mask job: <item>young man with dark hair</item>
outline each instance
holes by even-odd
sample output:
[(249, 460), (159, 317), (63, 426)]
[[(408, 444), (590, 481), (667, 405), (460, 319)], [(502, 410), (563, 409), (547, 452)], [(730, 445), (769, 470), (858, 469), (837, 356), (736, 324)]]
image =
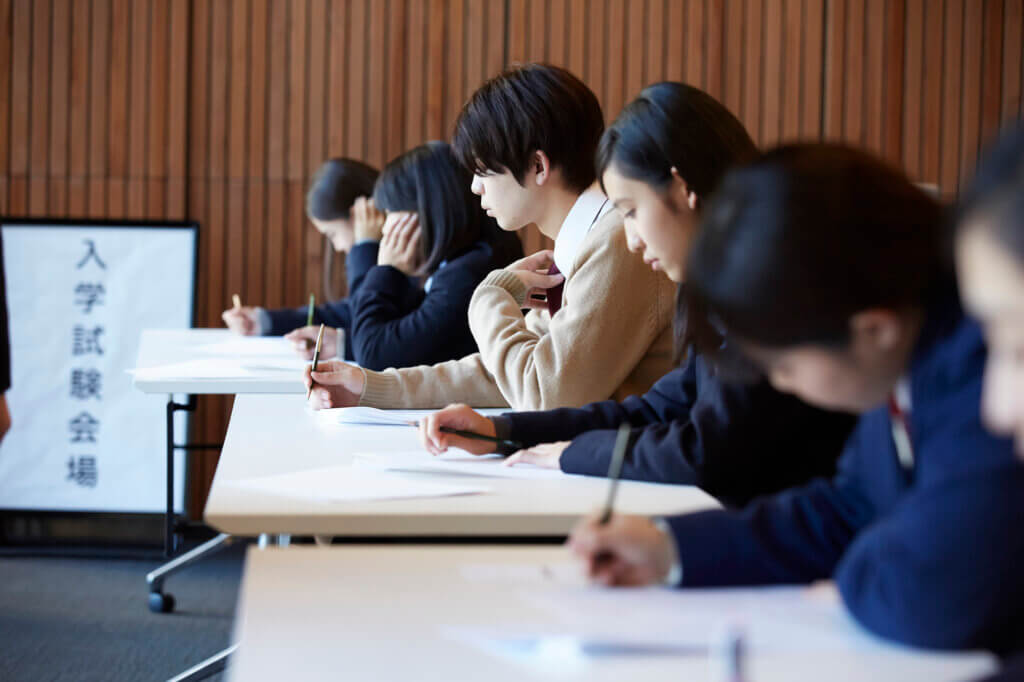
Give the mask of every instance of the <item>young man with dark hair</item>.
[(488, 275), (474, 292), (468, 311), (470, 328), (481, 352), (457, 360), (430, 366), (371, 372), (340, 362), (323, 363), (319, 372), (306, 373), (307, 384), (312, 384), (314, 407), (365, 405), (381, 407), (436, 408), (455, 402), (520, 409), (547, 409), (642, 393), (671, 368), (674, 288), (668, 279), (648, 269), (639, 256), (628, 251), (622, 221), (595, 183), (594, 159), (604, 122), (596, 96), (577, 78), (561, 68), (534, 63), (506, 71), (484, 84), (470, 99), (458, 118), (453, 144), (458, 159), (475, 172), (472, 188), (487, 212), (506, 230), (518, 230), (532, 224), (556, 243), (553, 251), (542, 251)]

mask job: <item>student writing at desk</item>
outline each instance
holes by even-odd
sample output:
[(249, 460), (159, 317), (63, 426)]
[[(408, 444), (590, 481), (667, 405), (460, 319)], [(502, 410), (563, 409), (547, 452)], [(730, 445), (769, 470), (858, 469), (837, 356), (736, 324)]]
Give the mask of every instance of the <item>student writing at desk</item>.
[[(376, 266), (368, 269), (358, 290), (348, 298), (352, 317), (350, 345), (356, 362), (371, 370), (427, 364), (461, 357), (477, 351), (466, 314), (474, 289), (489, 272), (503, 267), (523, 256), (521, 243), (516, 235), (503, 231), (481, 208), (470, 190), (471, 173), (458, 164), (448, 143), (436, 141), (419, 146), (387, 164), (376, 183), (373, 198), (375, 205), (387, 213)], [(333, 358), (332, 344), (325, 341), (326, 352), (320, 358)], [(290, 334), (287, 338), (304, 338), (298, 334)]]
[[(373, 372), (335, 361), (326, 363), (322, 371), (304, 376), (307, 385), (314, 382), (313, 407), (339, 407), (359, 404), (379, 407), (434, 408), (460, 401), (480, 406), (512, 406), (521, 410), (573, 405), (646, 391), (671, 365), (672, 284), (645, 266), (640, 257), (628, 252), (621, 220), (595, 182), (593, 158), (604, 124), (597, 98), (578, 78), (558, 67), (532, 64), (506, 71), (483, 85), (467, 102), (457, 121), (453, 147), (462, 164), (475, 173), (471, 187), (482, 205), (504, 230), (518, 230), (532, 224), (555, 241), (554, 252), (543, 251), (489, 274), (474, 292), (468, 310), (469, 325), (480, 352), (461, 359), (428, 366)], [(555, 264), (560, 274), (545, 274)]]
[(587, 562), (593, 578), (610, 585), (658, 583), (674, 573), (683, 587), (801, 583), (833, 578), (851, 615), (876, 634), (914, 645), (944, 648), (1013, 648), (1024, 634), (1024, 584), (1019, 573), (1024, 554), (1024, 464), (1013, 456), (1012, 442), (990, 435), (981, 424), (979, 406), (986, 351), (979, 327), (960, 310), (941, 207), (903, 175), (867, 154), (838, 146), (804, 145), (775, 149), (750, 166), (728, 174), (706, 211), (688, 265), (689, 284), (731, 346), (737, 346), (779, 387), (816, 404), (861, 414), (839, 462), (837, 476), (756, 500), (741, 510), (718, 510), (654, 520), (616, 515), (607, 526), (585, 520), (571, 535), (570, 548)]
[[(336, 252), (346, 254), (346, 271), (349, 297), (357, 291), (367, 271), (377, 263), (378, 249), (385, 215), (375, 208), (370, 197), (379, 172), (375, 168), (353, 159), (340, 158), (328, 160), (315, 173), (306, 196), (306, 214), (317, 231), (327, 237)], [(253, 306), (236, 306), (223, 311), (222, 318), (230, 330), (243, 335), (283, 335), (307, 325), (307, 307), (269, 310)], [(313, 322), (318, 326), (322, 322), (333, 330), (339, 329), (350, 332), (352, 317), (348, 297), (317, 306), (314, 310)], [(332, 352), (350, 359), (354, 357), (351, 352), (339, 347), (345, 336), (331, 333), (330, 340)], [(305, 342), (296, 349), (303, 357), (308, 353)]]
[(421, 441), (435, 455), (454, 445), (479, 455), (492, 450), (493, 445), (440, 432), (441, 427), (464, 429), (536, 446), (512, 456), (509, 462), (522, 461), (575, 473), (606, 475), (617, 428), (622, 423), (631, 423), (630, 454), (621, 471), (624, 478), (699, 485), (728, 504), (740, 505), (761, 494), (773, 492), (834, 473), (835, 462), (855, 420), (850, 416), (810, 407), (797, 398), (775, 391), (765, 379), (749, 385), (724, 383), (700, 354), (688, 351), (685, 260), (704, 204), (730, 166), (757, 157), (755, 145), (741, 124), (722, 104), (697, 88), (668, 81), (650, 86), (631, 102), (603, 134), (597, 157), (597, 173), (616, 210), (623, 216), (629, 248), (679, 285), (676, 314), (677, 356), (684, 358), (682, 367), (664, 376), (645, 395), (594, 403), (578, 409), (564, 408), (540, 412), (519, 412), (489, 419), (464, 406), (451, 406), (421, 421)]
[[(982, 413), (987, 425), (998, 433), (1014, 436), (1018, 456), (1024, 458), (1024, 127), (1018, 126), (997, 142), (981, 162), (974, 179), (960, 200), (956, 253), (962, 293), (966, 308), (982, 322), (989, 347), (982, 402)], [(1024, 642), (1019, 642), (1004, 670), (987, 682), (1024, 680)], [(1003, 585), (993, 584), (989, 588), (998, 595)]]

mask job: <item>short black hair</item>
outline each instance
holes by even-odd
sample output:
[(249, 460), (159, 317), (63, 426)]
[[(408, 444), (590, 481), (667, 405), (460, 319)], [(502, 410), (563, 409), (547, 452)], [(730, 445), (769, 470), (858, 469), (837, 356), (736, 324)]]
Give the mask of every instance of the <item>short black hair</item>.
[(522, 185), (535, 151), (544, 151), (553, 167), (559, 169), (567, 185), (575, 191), (582, 192), (595, 181), (594, 156), (604, 125), (600, 104), (595, 95), (581, 80), (565, 69), (547, 64), (533, 63), (511, 68), (484, 83), (465, 104), (457, 119), (453, 140), (453, 148), (460, 163), (471, 171), (480, 173), (509, 171)]
[[(728, 338), (734, 337), (767, 348), (786, 348), (805, 344), (845, 348), (850, 338), (849, 318), (872, 307), (895, 309), (922, 309), (952, 281), (951, 244), (943, 228), (944, 216), (941, 205), (896, 169), (868, 153), (835, 144), (800, 144), (780, 147), (750, 165), (730, 172), (703, 212), (701, 225), (688, 261), (688, 286)], [(714, 355), (719, 349), (700, 349)]]
[(983, 155), (973, 179), (961, 196), (957, 209), (957, 224), (961, 230), (969, 225), (983, 225), (1001, 245), (1009, 249), (1016, 259), (1024, 263), (1024, 124), (1019, 124), (1003, 133), (987, 150)]
[(380, 174), (373, 191), (374, 204), (383, 211), (410, 211), (418, 214), (420, 230), (420, 274), (429, 275), (436, 271), (442, 262), (454, 257), (474, 243), (480, 241), (487, 241), (495, 252), (495, 263), (504, 265), (522, 256), (521, 243), (514, 234), (504, 232), (482, 209), (478, 199), (471, 191), (471, 173), (457, 162), (449, 144), (441, 141), (432, 141), (416, 147), (389, 162)]
[(358, 160), (346, 158), (332, 158), (325, 162), (314, 174), (306, 196), (306, 213), (309, 218), (324, 221), (343, 219), (349, 219), (355, 199), (361, 196), (370, 197), (379, 172), (374, 168)]

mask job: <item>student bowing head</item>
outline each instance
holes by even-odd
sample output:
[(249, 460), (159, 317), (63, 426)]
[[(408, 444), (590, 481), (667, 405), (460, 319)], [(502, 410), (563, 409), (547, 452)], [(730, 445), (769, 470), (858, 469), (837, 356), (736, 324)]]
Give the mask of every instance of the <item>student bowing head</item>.
[(348, 252), (361, 235), (356, 235), (355, 225), (357, 212), (367, 213), (366, 199), (372, 194), (378, 171), (365, 163), (347, 158), (334, 158), (325, 162), (314, 174), (306, 196), (306, 213), (316, 230), (327, 237), (336, 252)]
[(907, 368), (931, 301), (952, 289), (952, 258), (942, 228), (942, 209), (936, 201), (896, 170), (868, 154), (835, 144), (790, 145), (771, 151), (753, 163), (728, 174), (707, 207), (687, 265), (689, 292), (702, 302), (714, 324), (758, 366), (776, 388), (823, 407), (860, 413), (884, 404)]
[(597, 172), (603, 188), (616, 209), (623, 215), (629, 249), (640, 254), (653, 269), (663, 271), (676, 283), (684, 282), (687, 255), (697, 228), (700, 209), (730, 167), (753, 160), (757, 154), (756, 146), (739, 120), (723, 105), (702, 90), (681, 83), (663, 82), (649, 86), (627, 105), (602, 136), (596, 156)]
[(961, 292), (966, 308), (982, 323), (989, 348), (982, 401), (982, 412), (987, 425), (998, 433), (1015, 435), (1017, 451), (1024, 458), (1024, 126), (1019, 126), (1000, 138), (983, 158), (972, 182), (961, 198), (957, 213), (956, 259)]

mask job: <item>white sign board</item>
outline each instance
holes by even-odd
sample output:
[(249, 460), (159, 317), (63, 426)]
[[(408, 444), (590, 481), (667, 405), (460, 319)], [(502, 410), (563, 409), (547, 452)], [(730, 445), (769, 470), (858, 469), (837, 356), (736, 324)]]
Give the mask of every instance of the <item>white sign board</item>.
[[(166, 397), (140, 395), (126, 371), (135, 365), (140, 335), (143, 328), (190, 328), (193, 312), (197, 229), (195, 225), (14, 222), (6, 221), (2, 226), (11, 347), (12, 387), (7, 395), (13, 426), (0, 447), (0, 509), (125, 512), (158, 512), (166, 510)], [(179, 453), (175, 468), (176, 508), (184, 509), (183, 459)]]

